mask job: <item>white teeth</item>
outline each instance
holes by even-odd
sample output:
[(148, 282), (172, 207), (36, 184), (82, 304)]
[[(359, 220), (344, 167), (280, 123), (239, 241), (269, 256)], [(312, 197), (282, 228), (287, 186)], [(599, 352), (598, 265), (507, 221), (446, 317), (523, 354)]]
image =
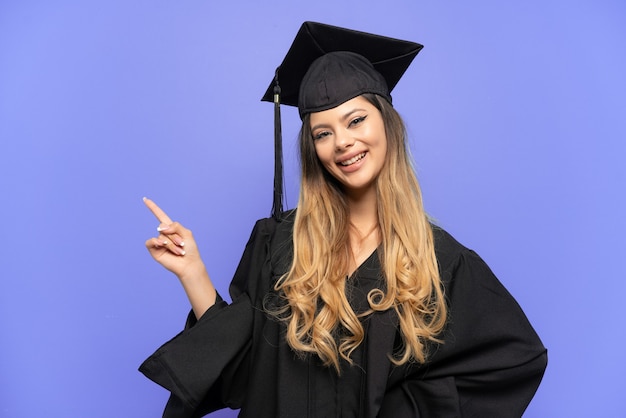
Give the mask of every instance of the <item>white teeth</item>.
[(348, 160), (340, 162), (341, 165), (344, 166), (348, 166), (353, 164), (360, 160), (365, 156), (365, 152), (362, 153)]

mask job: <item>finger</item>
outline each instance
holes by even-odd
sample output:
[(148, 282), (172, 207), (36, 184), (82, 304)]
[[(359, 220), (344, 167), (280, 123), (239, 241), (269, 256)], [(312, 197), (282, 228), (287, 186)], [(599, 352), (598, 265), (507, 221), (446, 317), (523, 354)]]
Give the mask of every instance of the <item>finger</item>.
[(161, 242), (158, 238), (154, 238), (154, 237), (147, 240), (146, 239), (145, 246), (149, 249), (158, 249), (162, 247), (162, 240)]
[(164, 224), (160, 224), (157, 230), (161, 235), (162, 238), (168, 237), (170, 239), (177, 245), (181, 247), (185, 245), (184, 238), (182, 237), (189, 235), (189, 231), (184, 228), (178, 222), (174, 222), (168, 225)]
[(167, 231), (159, 231), (161, 234), (160, 239), (163, 241), (170, 241), (175, 245), (180, 247), (184, 247), (185, 243), (183, 239), (180, 234), (176, 233), (172, 233), (168, 234)]
[(145, 204), (148, 208), (159, 221), (163, 224), (169, 225), (173, 222), (164, 211), (159, 207), (151, 200), (145, 197), (144, 196), (143, 200)]
[(165, 250), (177, 256), (183, 256), (186, 254), (185, 250), (181, 248), (174, 243), (166, 237), (161, 236), (157, 238), (151, 238), (146, 241), (145, 246), (150, 250), (159, 250), (157, 249)]
[(184, 249), (177, 245), (172, 241), (167, 239), (160, 240), (160, 242), (161, 246), (166, 249), (173, 254), (179, 256), (184, 256), (186, 253)]

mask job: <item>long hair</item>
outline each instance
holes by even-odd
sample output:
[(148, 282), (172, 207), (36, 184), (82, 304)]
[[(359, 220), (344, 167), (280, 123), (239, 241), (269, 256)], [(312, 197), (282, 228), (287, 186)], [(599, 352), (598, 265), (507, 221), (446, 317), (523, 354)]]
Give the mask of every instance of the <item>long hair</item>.
[(350, 306), (345, 291), (346, 280), (351, 258), (348, 231), (350, 227), (347, 202), (341, 185), (322, 165), (317, 157), (310, 128), (309, 117), (305, 116), (299, 138), (301, 165), (301, 187), (293, 234), (294, 256), (290, 270), (276, 282), (275, 288), (285, 299), (285, 305), (273, 313), (287, 323), (286, 341), (297, 353), (316, 353), (326, 366), (332, 366), (340, 373), (340, 357), (351, 363), (350, 355), (364, 339), (364, 331), (359, 318), (375, 311), (396, 310), (403, 344), (399, 352), (393, 353), (391, 360), (398, 365), (414, 360), (421, 363), (426, 361), (428, 341), (438, 342), (437, 336), (444, 328), (447, 312), (435, 255), (432, 229), (424, 210), (420, 188), (407, 151), (405, 126), (399, 115), (387, 101), (373, 94), (365, 94), (364, 97), (380, 111), (384, 122), (387, 141), (386, 161), (376, 180), (378, 220), (382, 239), (382, 248), (378, 253), (384, 275), (385, 289), (373, 289), (368, 295), (370, 309), (358, 316)]

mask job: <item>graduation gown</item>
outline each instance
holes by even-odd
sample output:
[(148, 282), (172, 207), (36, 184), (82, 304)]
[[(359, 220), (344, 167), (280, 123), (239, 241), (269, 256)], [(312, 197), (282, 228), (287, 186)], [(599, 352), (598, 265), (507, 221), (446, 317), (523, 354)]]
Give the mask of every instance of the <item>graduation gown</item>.
[[(426, 364), (410, 363), (395, 367), (388, 358), (402, 342), (394, 310), (373, 313), (363, 320), (366, 338), (353, 355), (354, 367), (343, 363), (341, 377), (331, 368), (323, 367), (316, 356), (295, 354), (284, 340), (285, 325), (265, 313), (263, 305), (271, 301), (273, 284), (289, 268), (292, 258), (292, 238), (293, 218), (289, 217), (279, 223), (270, 218), (257, 221), (229, 289), (233, 302), (229, 305), (218, 296), (217, 302), (198, 321), (191, 313), (183, 331), (162, 346), (139, 367), (142, 373), (171, 392), (163, 417), (201, 417), (212, 411), (226, 407), (241, 408), (240, 417), (272, 418), (283, 417), (435, 418), (446, 417), (520, 417), (532, 398), (542, 378), (547, 362), (547, 352), (519, 306), (478, 255), (460, 244), (444, 230), (434, 226), (435, 249), (449, 310), (448, 322), (442, 336), (443, 344), (432, 345)], [(358, 310), (368, 290), (381, 285), (381, 271), (378, 257), (375, 252), (357, 270), (347, 283), (357, 291), (350, 301)]]

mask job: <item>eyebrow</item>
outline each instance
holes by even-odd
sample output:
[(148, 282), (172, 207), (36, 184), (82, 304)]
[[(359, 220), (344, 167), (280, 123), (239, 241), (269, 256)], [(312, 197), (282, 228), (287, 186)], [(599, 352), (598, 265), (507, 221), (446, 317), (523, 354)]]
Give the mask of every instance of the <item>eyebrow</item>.
[[(361, 111), (366, 111), (366, 109), (360, 108), (356, 108), (347, 112), (341, 117), (341, 121), (344, 121), (348, 119), (355, 113)], [(317, 125), (311, 127), (311, 131), (315, 131), (317, 129), (327, 127), (330, 125), (323, 123), (319, 123), (321, 124), (315, 124)]]

